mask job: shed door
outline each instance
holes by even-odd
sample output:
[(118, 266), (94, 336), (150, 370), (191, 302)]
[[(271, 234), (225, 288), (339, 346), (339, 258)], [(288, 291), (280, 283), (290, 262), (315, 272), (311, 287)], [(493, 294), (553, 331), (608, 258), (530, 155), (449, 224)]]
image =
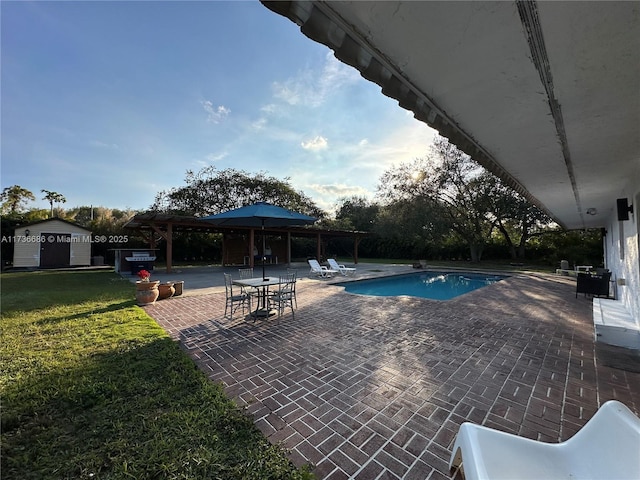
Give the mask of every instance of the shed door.
[(40, 233), (44, 240), (40, 245), (40, 267), (46, 268), (61, 267), (66, 267), (70, 266), (70, 256), (71, 234), (51, 233)]

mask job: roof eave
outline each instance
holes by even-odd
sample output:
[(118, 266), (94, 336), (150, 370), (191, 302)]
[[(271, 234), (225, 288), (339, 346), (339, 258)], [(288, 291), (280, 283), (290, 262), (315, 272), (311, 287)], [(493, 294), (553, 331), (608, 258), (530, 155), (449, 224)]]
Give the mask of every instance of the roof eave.
[(364, 78), (381, 86), (383, 94), (396, 100), (402, 108), (413, 112), (415, 118), (433, 128), (486, 169), (495, 175), (564, 228), (564, 223), (549, 211), (547, 207), (527, 190), (521, 183), (499, 164), (491, 154), (456, 122), (425, 93), (418, 88), (403, 74), (401, 70), (366, 40), (365, 36), (349, 25), (325, 2), (276, 1), (260, 0), (266, 7), (296, 23), (307, 37), (332, 49), (339, 60), (357, 69)]

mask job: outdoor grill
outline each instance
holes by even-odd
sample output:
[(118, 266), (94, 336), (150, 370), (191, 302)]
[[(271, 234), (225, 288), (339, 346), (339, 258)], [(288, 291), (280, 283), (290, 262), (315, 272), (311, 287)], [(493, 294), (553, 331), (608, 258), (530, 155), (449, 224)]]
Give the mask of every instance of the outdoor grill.
[(156, 256), (152, 256), (146, 251), (142, 252), (138, 252), (134, 251), (131, 256), (125, 257), (125, 260), (128, 261), (131, 266), (131, 275), (137, 275), (139, 271), (143, 270), (152, 271), (154, 267), (154, 261), (156, 260)]

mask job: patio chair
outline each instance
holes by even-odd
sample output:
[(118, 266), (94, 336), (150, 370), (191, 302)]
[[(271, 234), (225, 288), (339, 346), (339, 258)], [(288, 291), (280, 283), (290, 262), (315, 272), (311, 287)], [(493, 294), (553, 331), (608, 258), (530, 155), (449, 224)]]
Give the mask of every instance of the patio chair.
[[(297, 308), (296, 286), (297, 282), (298, 281), (294, 281), (293, 286), (293, 301), (294, 299), (295, 308)], [(297, 270), (295, 269), (287, 268), (287, 274), (293, 274), (294, 276), (294, 280), (297, 280)]]
[(269, 293), (269, 307), (272, 307), (276, 309), (278, 313), (278, 317), (281, 317), (286, 307), (290, 307), (292, 312), (292, 316), (294, 316), (294, 291), (296, 280), (296, 273), (288, 273), (279, 277), (280, 282), (279, 285), (279, 289)]
[(336, 260), (330, 258), (326, 260), (328, 264), (330, 269), (337, 270), (344, 276), (351, 276), (355, 275), (356, 271), (356, 268), (350, 267), (346, 267), (346, 266), (342, 264), (338, 264)]
[(640, 479), (640, 419), (619, 401), (612, 400), (605, 403), (587, 423), (571, 438), (563, 442), (554, 444), (537, 441), (466, 422), (461, 425), (453, 448), (449, 468), (460, 467), (465, 480), (488, 479), (530, 480), (549, 479)]
[(587, 293), (594, 296), (602, 296), (609, 297), (610, 279), (611, 273), (608, 271), (604, 271), (600, 274), (578, 273), (576, 284), (576, 299), (579, 293), (583, 293), (586, 297)]
[[(251, 297), (249, 294), (245, 293), (238, 287), (233, 285), (232, 275), (224, 273), (225, 284), (226, 300), (224, 317), (227, 318), (227, 312), (230, 312), (229, 318), (233, 321), (233, 314), (238, 308), (242, 307), (242, 312), (244, 313), (246, 307), (249, 313), (251, 310)], [(236, 291), (241, 293), (234, 293), (234, 286)]]
[[(238, 268), (239, 276), (241, 280), (253, 278), (254, 276), (254, 268), (243, 268), (239, 269)], [(240, 291), (244, 294), (257, 298), (260, 295), (257, 289), (250, 287), (240, 286)]]
[(244, 279), (253, 278), (254, 274), (254, 269), (252, 268), (242, 268), (238, 270), (240, 278), (240, 279)]
[(330, 269), (325, 266), (321, 266), (317, 260), (313, 259), (309, 259), (308, 262), (311, 268), (310, 275), (318, 276), (324, 278), (331, 277), (337, 273), (341, 273), (338, 270)]

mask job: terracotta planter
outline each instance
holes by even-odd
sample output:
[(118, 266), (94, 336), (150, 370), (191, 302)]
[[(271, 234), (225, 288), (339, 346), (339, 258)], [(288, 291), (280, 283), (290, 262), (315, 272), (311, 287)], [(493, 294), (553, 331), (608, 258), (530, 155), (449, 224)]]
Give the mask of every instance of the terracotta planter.
[(174, 287), (175, 291), (174, 296), (177, 296), (182, 295), (183, 291), (184, 283), (184, 281), (177, 281), (179, 282), (174, 282)]
[(170, 298), (175, 292), (174, 284), (171, 282), (167, 282), (158, 286), (159, 292), (159, 298), (160, 300), (168, 298)]
[(147, 305), (153, 304), (157, 300), (159, 295), (159, 291), (158, 286), (160, 282), (158, 281), (149, 282), (137, 281), (136, 284), (136, 298), (138, 305), (142, 306)]

